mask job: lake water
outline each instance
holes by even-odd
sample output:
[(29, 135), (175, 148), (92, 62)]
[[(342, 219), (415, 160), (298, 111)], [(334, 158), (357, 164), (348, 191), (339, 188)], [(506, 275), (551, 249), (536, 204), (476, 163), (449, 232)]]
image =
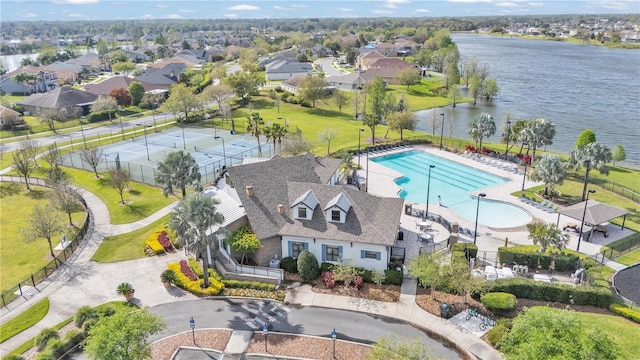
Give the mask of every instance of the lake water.
[(582, 129), (594, 129), (598, 142), (612, 148), (618, 143), (624, 147), (627, 157), (625, 165), (640, 169), (640, 50), (613, 49), (560, 42), (531, 40), (468, 34), (453, 34), (453, 40), (457, 43), (462, 58), (476, 58), (490, 66), (490, 77), (497, 79), (501, 94), (492, 103), (460, 104), (454, 109), (450, 107), (418, 112), (418, 130), (432, 132), (431, 122), (434, 110), (439, 121), (441, 113), (445, 113), (445, 136), (449, 135), (449, 120), (454, 122), (452, 132), (454, 137), (469, 138), (466, 130), (469, 119), (481, 112), (491, 113), (495, 120), (499, 131), (487, 141), (497, 142), (503, 130), (505, 114), (511, 113), (514, 119), (541, 117), (556, 122), (556, 135), (550, 149), (569, 153)]

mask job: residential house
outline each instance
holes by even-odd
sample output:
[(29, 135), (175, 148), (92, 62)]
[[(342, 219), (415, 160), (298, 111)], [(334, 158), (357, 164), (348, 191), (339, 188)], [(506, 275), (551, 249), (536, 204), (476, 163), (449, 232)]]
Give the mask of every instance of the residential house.
[(281, 85), (283, 89), (289, 92), (297, 95), (300, 89), (300, 86), (303, 81), (309, 76), (307, 75), (300, 74), (292, 77), (288, 79), (283, 81)]
[(319, 58), (320, 58), (333, 55), (333, 51), (330, 49), (319, 44), (316, 44), (310, 49), (313, 56)]
[[(99, 83), (93, 83), (85, 85), (84, 90), (90, 93), (100, 96), (109, 96), (110, 92), (114, 89), (122, 87), (123, 88), (128, 89), (132, 81), (137, 81), (132, 78), (122, 75), (110, 77)], [(151, 91), (157, 89), (164, 89), (164, 87), (154, 84), (150, 84), (139, 81), (143, 86), (146, 91)]]
[(20, 123), (20, 113), (9, 108), (0, 105), (0, 128), (5, 129), (12, 129), (16, 125)]
[(292, 62), (285, 60), (281, 60), (268, 64), (265, 68), (266, 76), (266, 80), (285, 80), (290, 78), (296, 75), (311, 75), (313, 70), (312, 63), (303, 62), (303, 63), (295, 61), (296, 62)]
[(44, 93), (34, 94), (17, 102), (17, 104), (23, 107), (25, 111), (34, 116), (39, 114), (46, 109), (55, 109), (63, 113), (74, 107), (79, 107), (83, 109), (83, 114), (87, 114), (92, 104), (96, 102), (98, 96), (94, 94), (67, 86), (63, 86), (51, 91)]
[(364, 71), (357, 71), (341, 76), (331, 76), (326, 78), (326, 82), (331, 86), (339, 90), (348, 91), (359, 91), (363, 89), (365, 84), (371, 82), (377, 75), (381, 76), (384, 82), (388, 85), (389, 79), (386, 75), (378, 69), (374, 70)]
[(358, 57), (356, 61), (356, 66), (360, 69), (364, 71), (368, 69), (371, 64), (379, 59), (386, 58), (386, 56), (385, 56), (380, 53), (376, 51), (369, 51), (365, 53), (364, 53), (359, 56)]
[(397, 54), (399, 47), (392, 43), (385, 42), (381, 42), (376, 45), (376, 51), (385, 56), (397, 56)]
[[(133, 79), (156, 89), (168, 89), (178, 81), (178, 75), (186, 69), (187, 67), (186, 63), (180, 62), (167, 63), (161, 62), (150, 66), (142, 73), (133, 78)], [(160, 63), (164, 63), (162, 67), (156, 67)]]
[(341, 259), (354, 261), (355, 265), (370, 269), (383, 270), (387, 268), (391, 249), (396, 240), (403, 200), (398, 198), (381, 198), (362, 192), (351, 186), (338, 184), (338, 171), (341, 160), (317, 157), (309, 154), (285, 158), (277, 156), (268, 161), (232, 167), (227, 172), (228, 179), (221, 182), (234, 198), (239, 199), (245, 211), (249, 225), (263, 245), (252, 257), (258, 265), (266, 266), (271, 259), (289, 256), (297, 257), (302, 250), (312, 251), (319, 260), (336, 263)]
[(81, 73), (84, 68), (86, 72), (87, 71), (93, 72), (95, 71), (102, 70), (102, 63), (98, 56), (99, 55), (90, 52), (74, 59), (69, 59), (63, 63), (68, 64), (75, 66), (77, 70), (77, 73)]
[[(14, 94), (26, 94), (49, 91), (60, 86), (60, 81), (70, 77), (73, 80), (77, 79), (74, 71), (70, 70), (62, 70), (44, 66), (35, 67), (35, 66), (29, 65), (8, 73), (2, 76), (0, 81), (1, 85), (0, 89), (5, 93)], [(25, 73), (36, 76), (36, 80), (23, 83), (19, 83), (11, 78), (20, 73)]]

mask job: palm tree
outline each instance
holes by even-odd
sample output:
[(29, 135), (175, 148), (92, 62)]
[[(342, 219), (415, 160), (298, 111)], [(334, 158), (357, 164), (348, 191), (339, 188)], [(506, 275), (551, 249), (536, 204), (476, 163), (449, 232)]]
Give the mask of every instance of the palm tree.
[(206, 232), (212, 227), (216, 225), (221, 225), (224, 221), (224, 216), (215, 207), (220, 203), (210, 196), (199, 193), (194, 193), (182, 199), (175, 208), (168, 225), (176, 233), (177, 239), (180, 244), (193, 251), (197, 255), (202, 254), (203, 263), (204, 273), (204, 288), (209, 287), (208, 267), (209, 269), (208, 254), (203, 254), (204, 251), (209, 249), (215, 240), (214, 234), (207, 235)]
[(603, 145), (596, 142), (581, 146), (579, 146), (571, 152), (567, 164), (568, 167), (577, 170), (583, 166), (588, 159), (589, 163), (589, 169), (597, 169), (601, 174), (605, 175), (609, 173), (609, 168), (606, 164), (612, 161), (612, 154), (610, 149)]
[(528, 178), (533, 181), (539, 181), (544, 182), (545, 189), (544, 190), (544, 196), (547, 197), (550, 189), (553, 196), (555, 185), (559, 185), (563, 183), (566, 172), (560, 158), (552, 155), (544, 155), (541, 159), (528, 175)]
[(253, 136), (257, 137), (258, 147), (259, 157), (262, 157), (262, 152), (260, 144), (260, 135), (261, 133), (260, 126), (264, 124), (264, 120), (261, 118), (259, 113), (252, 113), (250, 117), (248, 117), (247, 131)]
[(287, 129), (283, 126), (279, 124), (274, 124), (271, 129), (273, 138), (274, 138), (274, 153), (275, 151), (275, 141), (277, 141), (279, 146), (279, 152), (281, 152), (282, 148), (282, 142), (285, 137), (286, 137)]
[(542, 118), (528, 119), (526, 124), (521, 131), (521, 139), (529, 144), (533, 150), (531, 163), (533, 164), (535, 157), (536, 149), (539, 147), (552, 144), (552, 140), (556, 132), (554, 123), (548, 120)]
[(491, 115), (487, 113), (481, 113), (473, 118), (469, 123), (468, 132), (476, 141), (479, 141), (479, 146), (477, 152), (481, 152), (482, 148), (482, 142), (485, 137), (487, 138), (495, 134), (496, 130), (496, 125)]
[(544, 253), (549, 245), (556, 248), (561, 251), (565, 249), (569, 241), (569, 235), (565, 233), (554, 224), (550, 223), (542, 223), (538, 222), (536, 223), (527, 224), (527, 228), (529, 232), (528, 238), (532, 240), (535, 245), (540, 244), (540, 252)]
[(201, 176), (198, 165), (190, 153), (181, 150), (168, 154), (164, 161), (159, 164), (156, 175), (156, 182), (164, 186), (163, 193), (166, 197), (173, 194), (175, 186), (181, 190), (183, 199), (186, 195), (186, 185), (192, 185), (196, 190), (200, 190), (201, 186), (200, 184)]

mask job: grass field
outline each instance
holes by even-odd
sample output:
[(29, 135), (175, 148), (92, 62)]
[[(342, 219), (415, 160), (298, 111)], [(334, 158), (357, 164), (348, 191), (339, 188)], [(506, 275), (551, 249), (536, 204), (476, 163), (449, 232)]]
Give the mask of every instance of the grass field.
[[(0, 208), (0, 222), (2, 226), (2, 235), (0, 242), (0, 288), (4, 290), (9, 288), (28, 277), (51, 261), (48, 242), (44, 238), (26, 242), (20, 230), (27, 227), (33, 208), (37, 205), (43, 206), (48, 202), (47, 197), (51, 190), (31, 185), (32, 191), (27, 190), (25, 185), (14, 183), (0, 183), (0, 197), (2, 204)], [(69, 226), (66, 214), (62, 214), (61, 224), (64, 225), (64, 232), (70, 238), (75, 235), (77, 228)], [(82, 226), (85, 216), (85, 212), (80, 210), (72, 214), (74, 225), (78, 228)], [(53, 235), (52, 242), (53, 248), (60, 242), (63, 232)]]
[(12, 319), (0, 325), (0, 343), (1, 343), (29, 328), (37, 323), (45, 317), (49, 310), (49, 298), (44, 298), (29, 308)]
[(137, 259), (145, 257), (143, 250), (145, 246), (146, 239), (155, 231), (164, 227), (169, 220), (171, 215), (166, 215), (150, 225), (129, 233), (104, 238), (98, 249), (93, 256), (91, 260), (101, 263), (117, 262)]

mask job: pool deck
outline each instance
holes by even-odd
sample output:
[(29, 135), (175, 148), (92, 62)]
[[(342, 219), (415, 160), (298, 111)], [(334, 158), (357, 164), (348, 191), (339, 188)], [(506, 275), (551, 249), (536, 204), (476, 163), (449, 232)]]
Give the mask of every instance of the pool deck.
[[(477, 191), (471, 194), (483, 192), (487, 194), (487, 199), (503, 201), (518, 206), (531, 214), (535, 221), (539, 221), (547, 223), (558, 223), (558, 213), (549, 213), (531, 205), (523, 203), (517, 197), (510, 195), (522, 189), (523, 173), (521, 168), (519, 174), (508, 171), (450, 152), (427, 146), (407, 146), (405, 147), (369, 153), (369, 160), (375, 157), (417, 149), (453, 161), (509, 179), (508, 182)], [(434, 242), (424, 243), (420, 241), (418, 235), (422, 232), (416, 224), (422, 220), (417, 217), (408, 215), (402, 212), (400, 228), (405, 232), (404, 240), (396, 242), (396, 246), (405, 248), (407, 261), (419, 254), (420, 247), (446, 242), (449, 237), (449, 233), (445, 227), (433, 221), (432, 229), (425, 232), (434, 236)], [(491, 228), (478, 223), (476, 243), (480, 251), (497, 252), (499, 247), (504, 246), (507, 237), (509, 244), (526, 245), (531, 245), (532, 241), (528, 239), (528, 232), (525, 226), (507, 229)], [(397, 197), (402, 188), (395, 184), (394, 180), (403, 175), (376, 162), (368, 161), (369, 171), (368, 192), (373, 195), (385, 197)], [(590, 242), (585, 241), (584, 234), (580, 246), (580, 252), (590, 255), (598, 253), (601, 246), (608, 244), (633, 233), (629, 229), (621, 230), (620, 226), (609, 224), (603, 224), (610, 235), (606, 238), (600, 233), (594, 233)], [(452, 210), (444, 206), (440, 206), (436, 203), (429, 203), (429, 214), (436, 214), (442, 216), (450, 222), (456, 222), (462, 227), (469, 229), (474, 229), (475, 223), (465, 219)], [(570, 238), (568, 249), (576, 250), (578, 242), (578, 233), (568, 231)], [(365, 155), (361, 155), (361, 168), (358, 172), (360, 177), (366, 177), (367, 160)], [(576, 222), (576, 220), (561, 215), (559, 225), (562, 229), (567, 222)], [(543, 184), (526, 180), (524, 188), (528, 188)], [(425, 210), (426, 203), (412, 203), (414, 208)], [(473, 238), (466, 236), (461, 236), (459, 242), (473, 242)], [(356, 157), (353, 162), (358, 162)]]

